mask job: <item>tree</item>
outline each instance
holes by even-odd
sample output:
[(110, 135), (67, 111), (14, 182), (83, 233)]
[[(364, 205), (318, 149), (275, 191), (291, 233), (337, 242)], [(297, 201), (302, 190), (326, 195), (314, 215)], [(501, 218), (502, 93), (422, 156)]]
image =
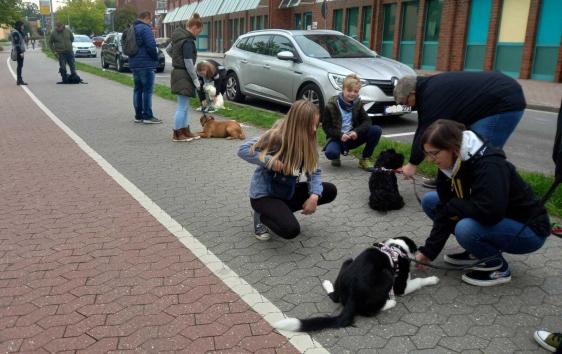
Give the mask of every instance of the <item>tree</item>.
[(22, 15), (26, 20), (31, 21), (38, 20), (40, 17), (40, 13), (38, 5), (34, 3), (26, 2), (22, 4), (21, 11)]
[(56, 21), (67, 24), (75, 33), (89, 35), (93, 33), (98, 34), (102, 33), (104, 29), (104, 16), (106, 8), (103, 0), (71, 0), (66, 3), (68, 4), (56, 11)]
[(121, 32), (125, 30), (128, 26), (134, 22), (137, 16), (137, 11), (132, 5), (128, 4), (122, 7), (115, 12), (114, 16), (114, 23), (116, 31)]
[(105, 3), (106, 8), (115, 8), (116, 6), (116, 0), (104, 0), (104, 5)]
[(0, 26), (13, 26), (14, 22), (22, 18), (21, 11), (21, 0), (0, 0)]

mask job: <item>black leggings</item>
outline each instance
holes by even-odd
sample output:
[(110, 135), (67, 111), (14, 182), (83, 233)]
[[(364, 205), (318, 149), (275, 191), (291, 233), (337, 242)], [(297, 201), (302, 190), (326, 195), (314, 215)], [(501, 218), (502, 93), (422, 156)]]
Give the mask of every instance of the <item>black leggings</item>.
[[(295, 191), (293, 198), (289, 200), (285, 200), (269, 197), (265, 197), (257, 199), (250, 199), (252, 208), (260, 215), (261, 222), (277, 235), (286, 239), (292, 239), (300, 234), (300, 226), (296, 218), (293, 213), (302, 209), (304, 202), (309, 198), (308, 183), (304, 182), (298, 182)], [(326, 204), (331, 202), (336, 198), (337, 190), (335, 184), (323, 182), (323, 188), (322, 197), (319, 198), (318, 205)]]
[(22, 75), (22, 71), (24, 60), (24, 58), (19, 54), (18, 53), (17, 60), (17, 80), (19, 81), (23, 81)]

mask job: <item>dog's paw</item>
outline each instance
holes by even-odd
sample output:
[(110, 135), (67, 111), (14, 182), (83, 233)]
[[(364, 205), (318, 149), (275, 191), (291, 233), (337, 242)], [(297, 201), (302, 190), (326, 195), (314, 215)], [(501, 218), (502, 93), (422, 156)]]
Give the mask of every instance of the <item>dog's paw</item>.
[(381, 311), (385, 311), (390, 309), (396, 306), (397, 303), (396, 300), (392, 299), (388, 299), (390, 300), (387, 300)]
[(322, 283), (322, 285), (326, 292), (329, 294), (333, 292), (334, 292), (334, 288), (332, 283), (328, 280), (324, 280)]
[(424, 281), (426, 285), (435, 285), (439, 283), (439, 278), (436, 276), (432, 276), (425, 278)]

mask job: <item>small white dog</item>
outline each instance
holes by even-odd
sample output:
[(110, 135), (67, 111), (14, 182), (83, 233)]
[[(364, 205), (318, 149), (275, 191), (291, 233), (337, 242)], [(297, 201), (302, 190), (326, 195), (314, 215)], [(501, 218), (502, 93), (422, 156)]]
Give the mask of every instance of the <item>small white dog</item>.
[(210, 99), (210, 104), (212, 108), (217, 109), (223, 109), (224, 107), (224, 100), (222, 94), (217, 94), (215, 86), (212, 84), (208, 84), (203, 87), (203, 88), (207, 95)]

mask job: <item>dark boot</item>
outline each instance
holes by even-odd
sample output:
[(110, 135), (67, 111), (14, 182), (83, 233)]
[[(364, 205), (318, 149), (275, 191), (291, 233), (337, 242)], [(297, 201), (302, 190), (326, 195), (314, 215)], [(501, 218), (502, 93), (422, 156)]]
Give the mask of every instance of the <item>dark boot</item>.
[(190, 138), (185, 135), (182, 128), (177, 130), (173, 130), (173, 135), (172, 140), (176, 142), (188, 142), (193, 140), (193, 138)]
[(187, 137), (193, 139), (200, 139), (200, 136), (196, 135), (192, 133), (191, 132), (189, 126), (185, 128), (182, 128), (183, 134)]

